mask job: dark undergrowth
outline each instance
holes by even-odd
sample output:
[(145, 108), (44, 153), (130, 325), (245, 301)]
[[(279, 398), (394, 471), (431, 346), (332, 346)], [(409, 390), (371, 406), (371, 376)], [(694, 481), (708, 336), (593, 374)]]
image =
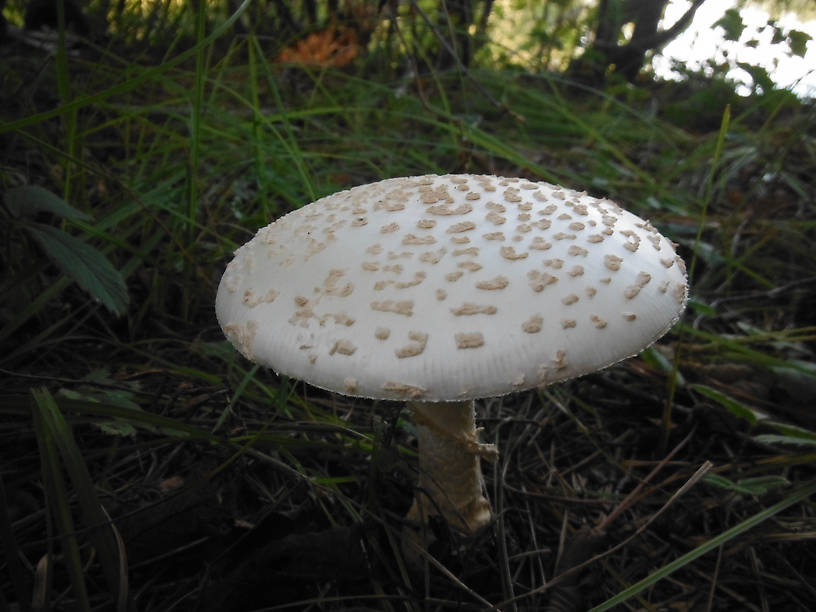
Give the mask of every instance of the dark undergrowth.
[[(816, 343), (816, 107), (780, 90), (739, 97), (724, 80), (589, 89), (553, 76), (495, 67), (413, 73), (372, 54), (341, 70), (273, 63), (261, 40), (247, 35), (216, 45), (203, 33), (161, 61), (141, 64), (95, 49), (52, 55), (13, 45), (3, 48), (0, 92), (3, 211), (0, 301), (0, 543), (0, 608), (27, 610), (587, 610), (812, 610), (816, 605)], [(413, 425), (401, 406), (330, 395), (254, 367), (225, 342), (212, 311), (215, 289), (232, 251), (275, 217), (328, 193), (382, 178), (439, 172), (489, 173), (552, 181), (615, 199), (677, 241), (691, 273), (690, 307), (673, 331), (639, 357), (576, 381), (477, 403), (484, 438), (502, 449), (498, 462), (483, 465), (496, 520), (483, 532), (468, 538), (432, 523), (428, 550), (416, 550), (403, 535), (417, 471)]]

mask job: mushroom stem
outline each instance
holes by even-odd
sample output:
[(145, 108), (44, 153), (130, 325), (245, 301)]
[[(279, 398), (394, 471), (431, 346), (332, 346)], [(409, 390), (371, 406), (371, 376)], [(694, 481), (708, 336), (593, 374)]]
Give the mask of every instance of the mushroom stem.
[(430, 515), (440, 515), (452, 526), (465, 533), (476, 533), (491, 520), (491, 512), (489, 502), (483, 494), (483, 481), (480, 464), (480, 458), (495, 460), (499, 454), (496, 445), (478, 442), (479, 431), (475, 425), (475, 413), (473, 400), (458, 402), (410, 402), (418, 432), (419, 458), (419, 477), (418, 490), (407, 516), (409, 520), (425, 523)]

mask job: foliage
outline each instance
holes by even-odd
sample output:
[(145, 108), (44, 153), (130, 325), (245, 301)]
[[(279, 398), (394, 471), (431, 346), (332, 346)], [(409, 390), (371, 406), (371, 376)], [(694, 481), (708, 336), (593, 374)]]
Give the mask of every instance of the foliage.
[[(223, 3), (207, 13), (168, 2), (108, 4), (106, 37), (62, 51), (60, 62), (16, 39), (0, 56), (4, 271), (18, 281), (4, 284), (0, 360), (0, 601), (31, 608), (148, 610), (357, 609), (536, 609), (567, 604), (582, 610), (626, 601), (643, 608), (806, 609), (812, 597), (816, 420), (810, 409), (816, 399), (816, 332), (811, 315), (815, 267), (816, 107), (770, 85), (740, 97), (723, 66), (676, 83), (611, 83), (606, 89), (588, 87), (546, 70), (529, 71), (486, 37), (471, 62), (438, 67), (436, 28), (447, 16), (420, 2), (428, 21), (404, 3), (398, 19), (382, 18), (351, 61), (335, 67), (337, 37), (327, 13), (296, 15), (304, 30), (269, 39), (280, 6), (305, 7), (310, 3)], [(239, 356), (224, 339), (211, 310), (215, 288), (232, 251), (271, 219), (337, 189), (382, 178), (428, 172), (497, 173), (560, 182), (620, 201), (677, 241), (693, 275), (690, 308), (675, 330), (642, 356), (595, 375), (533, 392), (481, 402), (484, 437), (504, 450), (485, 478), (498, 517), (486, 532), (470, 540), (431, 524), (436, 540), (413, 566), (401, 537), (415, 479), (414, 431), (401, 406), (338, 397), (260, 370)], [(538, 59), (571, 44), (563, 31), (528, 47)], [(28, 232), (39, 226), (64, 247), (58, 256)], [(277, 61), (285, 48), (297, 53), (296, 64)], [(550, 3), (554, 22), (565, 3)]]
[[(16, 237), (25, 232), (39, 245), (50, 260), (59, 267), (66, 276), (74, 281), (115, 315), (123, 314), (128, 304), (127, 288), (121, 275), (101, 252), (83, 241), (55, 227), (34, 220), (40, 213), (49, 213), (62, 218), (77, 221), (89, 221), (90, 217), (70, 205), (50, 192), (38, 186), (20, 186), (5, 191), (1, 218), (5, 221), (7, 235), (11, 245)], [(15, 285), (17, 280), (9, 275), (2, 284), (8, 289)], [(14, 267), (7, 266), (7, 273)]]

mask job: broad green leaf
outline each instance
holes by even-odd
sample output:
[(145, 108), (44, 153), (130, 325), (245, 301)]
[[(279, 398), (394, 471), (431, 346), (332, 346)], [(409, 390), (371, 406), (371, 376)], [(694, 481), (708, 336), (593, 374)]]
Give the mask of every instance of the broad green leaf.
[(25, 217), (31, 217), (41, 212), (47, 212), (66, 219), (89, 220), (90, 216), (70, 205), (64, 200), (41, 186), (33, 185), (27, 185), (8, 189), (4, 195), (4, 202), (11, 215), (18, 218)]
[(798, 30), (791, 30), (788, 34), (788, 38), (790, 43), (791, 53), (799, 57), (804, 57), (807, 51), (807, 44), (813, 37), (805, 32)]
[(84, 242), (54, 227), (42, 224), (31, 223), (25, 226), (32, 237), (38, 241), (48, 256), (66, 275), (74, 280), (95, 299), (101, 302), (108, 310), (117, 315), (123, 314), (128, 305), (129, 299), (126, 285), (121, 275), (101, 252)]
[(725, 11), (725, 14), (718, 21), (714, 23), (714, 27), (719, 26), (725, 31), (725, 40), (738, 41), (746, 27), (738, 10), (732, 8)]

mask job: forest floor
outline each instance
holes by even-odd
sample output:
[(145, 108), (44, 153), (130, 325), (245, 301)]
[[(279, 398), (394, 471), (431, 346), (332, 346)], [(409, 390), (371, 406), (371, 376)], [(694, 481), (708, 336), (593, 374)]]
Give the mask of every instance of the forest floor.
[[(369, 65), (341, 71), (273, 66), (248, 41), (220, 56), (150, 68), (81, 57), (63, 63), (25, 49), (7, 49), (3, 61), (0, 190), (39, 184), (88, 217), (68, 214), (40, 201), (31, 216), (4, 203), (0, 316), (0, 543), (0, 608), (107, 610), (585, 610), (597, 606), (644, 610), (811, 610), (816, 608), (816, 320), (816, 106), (779, 90), (738, 97), (727, 82), (702, 80), (590, 90), (551, 76), (497, 68), (406, 77)], [(462, 172), (520, 176), (554, 182), (616, 200), (677, 242), (691, 274), (689, 309), (674, 329), (643, 355), (572, 382), (477, 403), (483, 439), (501, 448), (499, 461), (483, 465), (495, 519), (483, 532), (468, 538), (434, 522), (426, 551), (405, 545), (405, 518), (416, 480), (415, 432), (403, 405), (339, 397), (259, 369), (239, 356), (224, 339), (212, 310), (216, 286), (232, 251), (275, 217), (333, 191), (391, 176)], [(73, 282), (81, 259), (43, 239), (42, 225), (62, 230), (91, 247), (84, 284)], [(106, 284), (98, 255), (109, 261), (127, 285), (127, 302)]]

